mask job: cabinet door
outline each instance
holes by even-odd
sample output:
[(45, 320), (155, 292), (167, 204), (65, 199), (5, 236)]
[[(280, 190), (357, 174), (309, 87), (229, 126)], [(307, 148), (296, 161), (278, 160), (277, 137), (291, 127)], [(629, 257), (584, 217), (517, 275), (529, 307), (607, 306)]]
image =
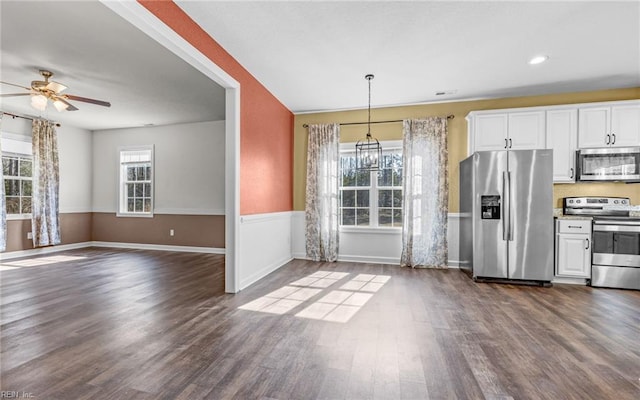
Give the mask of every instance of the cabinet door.
[(474, 119), (474, 149), (471, 151), (479, 151), (502, 150), (506, 149), (507, 129), (507, 116), (506, 112), (501, 114), (477, 115)]
[(508, 131), (509, 149), (515, 150), (530, 149), (545, 149), (545, 111), (534, 111), (532, 112), (519, 112), (509, 113), (508, 118)]
[(612, 146), (618, 147), (635, 146), (640, 146), (640, 103), (636, 104), (631, 104), (627, 105), (613, 106), (611, 110), (611, 122)]
[(575, 182), (575, 154), (577, 147), (577, 109), (550, 110), (546, 112), (546, 144), (548, 149), (553, 149), (553, 182), (567, 182), (571, 183)]
[(557, 252), (556, 275), (561, 276), (569, 277), (590, 278), (591, 274), (591, 253), (589, 235), (579, 234), (561, 234), (557, 236)]
[(592, 148), (605, 147), (609, 146), (611, 141), (610, 130), (610, 107), (590, 107), (579, 109), (579, 121), (578, 148)]

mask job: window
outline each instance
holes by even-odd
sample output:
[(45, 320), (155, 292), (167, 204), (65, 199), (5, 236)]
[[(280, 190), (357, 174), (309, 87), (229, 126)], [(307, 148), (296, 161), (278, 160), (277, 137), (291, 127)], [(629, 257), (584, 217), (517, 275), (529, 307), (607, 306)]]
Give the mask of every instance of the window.
[(6, 208), (7, 215), (31, 214), (32, 194), (32, 156), (22, 155), (2, 154), (2, 164), (5, 188)]
[(119, 198), (120, 199), (119, 210), (119, 215), (135, 216), (153, 216), (153, 146), (144, 147), (121, 149), (119, 153), (120, 173)]
[(402, 153), (401, 142), (382, 142), (383, 152), (383, 157), (380, 171), (356, 171), (355, 148), (354, 144), (346, 144), (342, 146), (340, 161), (340, 172), (341, 176), (340, 189), (340, 226), (377, 227), (401, 227), (402, 223)]

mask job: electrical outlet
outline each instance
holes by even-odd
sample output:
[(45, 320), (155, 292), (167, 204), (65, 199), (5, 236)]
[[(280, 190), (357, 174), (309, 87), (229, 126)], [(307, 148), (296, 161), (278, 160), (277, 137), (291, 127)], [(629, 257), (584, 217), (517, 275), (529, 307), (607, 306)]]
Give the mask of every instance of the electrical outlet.
[(170, 229), (169, 235), (172, 236), (174, 236), (174, 229)]
[(27, 239), (33, 239), (33, 237), (32, 232), (27, 232)]

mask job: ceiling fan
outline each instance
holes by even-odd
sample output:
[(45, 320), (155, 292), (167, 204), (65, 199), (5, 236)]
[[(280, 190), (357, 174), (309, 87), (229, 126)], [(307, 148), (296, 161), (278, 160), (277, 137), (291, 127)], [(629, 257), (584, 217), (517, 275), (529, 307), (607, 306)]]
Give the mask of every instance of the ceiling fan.
[(31, 82), (31, 87), (27, 87), (7, 82), (0, 81), (3, 84), (21, 88), (29, 92), (25, 93), (0, 94), (0, 97), (25, 96), (31, 95), (31, 105), (35, 108), (41, 111), (45, 110), (49, 99), (51, 100), (55, 108), (59, 111), (75, 111), (79, 109), (67, 101), (70, 100), (79, 101), (107, 107), (112, 106), (109, 102), (68, 94), (61, 94), (67, 87), (57, 82), (49, 80), (54, 74), (47, 70), (39, 70), (44, 80), (35, 80)]

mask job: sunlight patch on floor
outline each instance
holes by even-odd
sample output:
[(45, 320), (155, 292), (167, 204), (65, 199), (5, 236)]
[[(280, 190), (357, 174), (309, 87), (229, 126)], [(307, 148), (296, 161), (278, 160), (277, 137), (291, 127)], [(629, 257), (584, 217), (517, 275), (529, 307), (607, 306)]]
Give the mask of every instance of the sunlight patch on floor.
[(39, 257), (35, 258), (12, 261), (3, 262), (0, 266), (0, 271), (5, 270), (9, 270), (21, 268), (26, 267), (31, 267), (40, 266), (58, 263), (63, 262), (74, 261), (84, 259), (88, 257), (82, 256), (74, 256), (56, 255), (58, 256)]
[[(238, 309), (276, 314), (285, 314), (302, 305), (306, 307), (294, 315), (297, 317), (344, 323), (348, 322), (374, 295), (379, 290), (392, 278), (385, 275), (360, 274), (345, 283), (336, 290), (327, 291), (329, 287), (350, 276), (350, 273), (323, 271), (318, 271), (306, 277), (299, 279), (268, 294), (239, 307)], [(315, 301), (310, 300), (321, 294), (325, 294)]]

